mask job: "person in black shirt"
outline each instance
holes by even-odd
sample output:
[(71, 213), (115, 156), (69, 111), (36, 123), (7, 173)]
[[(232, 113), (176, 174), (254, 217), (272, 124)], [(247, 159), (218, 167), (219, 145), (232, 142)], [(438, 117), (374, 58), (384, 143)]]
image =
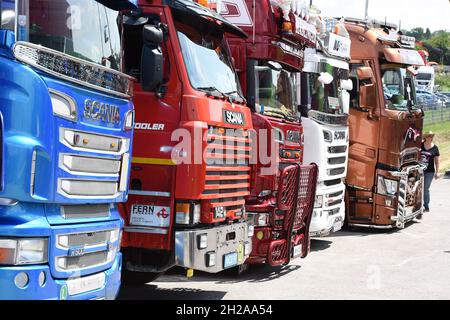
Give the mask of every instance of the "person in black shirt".
[(436, 180), (439, 176), (439, 156), (440, 158), (439, 148), (433, 143), (434, 133), (430, 131), (423, 134), (423, 141), (421, 151), (421, 158), (423, 164), (426, 168), (424, 170), (424, 212), (429, 212), (430, 193), (429, 189), (434, 177)]

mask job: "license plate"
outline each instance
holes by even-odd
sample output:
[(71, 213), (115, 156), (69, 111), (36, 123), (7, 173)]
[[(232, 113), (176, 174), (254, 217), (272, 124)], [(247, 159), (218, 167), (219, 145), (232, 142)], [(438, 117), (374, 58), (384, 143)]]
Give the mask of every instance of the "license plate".
[(298, 246), (294, 246), (293, 249), (293, 258), (295, 258), (301, 255), (302, 251), (302, 245), (296, 245)]
[(101, 273), (76, 279), (71, 279), (66, 281), (67, 286), (68, 290), (68, 294), (71, 296), (95, 290), (102, 288), (105, 282), (105, 275), (103, 271)]
[(237, 265), (238, 263), (238, 254), (235, 252), (231, 253), (229, 253), (224, 256), (224, 268), (229, 268)]
[(168, 227), (170, 223), (170, 207), (155, 206), (151, 205), (141, 204), (135, 204), (131, 206), (130, 225), (138, 226), (161, 227)]
[(339, 222), (335, 222), (333, 226), (333, 232), (339, 231), (342, 227), (343, 224), (340, 220)]

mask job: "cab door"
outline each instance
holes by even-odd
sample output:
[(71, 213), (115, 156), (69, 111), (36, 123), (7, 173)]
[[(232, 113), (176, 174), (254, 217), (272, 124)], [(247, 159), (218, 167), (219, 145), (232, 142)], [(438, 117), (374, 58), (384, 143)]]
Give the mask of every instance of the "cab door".
[[(372, 194), (375, 183), (375, 174), (378, 157), (379, 131), (380, 123), (379, 119), (380, 111), (380, 104), (378, 96), (378, 82), (372, 61), (353, 61), (350, 65), (350, 78), (353, 83), (353, 89), (351, 93), (349, 124), (349, 130), (350, 134), (349, 143), (349, 152), (348, 173), (346, 178), (348, 203), (348, 212), (350, 220), (354, 219), (367, 221), (372, 220), (373, 199)], [(362, 90), (366, 91), (366, 96), (366, 101), (360, 101)], [(369, 90), (370, 92), (370, 98), (367, 97)]]

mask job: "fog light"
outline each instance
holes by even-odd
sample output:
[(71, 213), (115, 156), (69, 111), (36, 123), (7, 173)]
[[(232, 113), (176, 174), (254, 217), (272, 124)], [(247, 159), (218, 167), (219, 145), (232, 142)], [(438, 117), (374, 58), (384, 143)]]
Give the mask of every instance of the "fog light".
[(39, 286), (43, 287), (45, 285), (46, 279), (46, 275), (44, 271), (42, 271), (39, 275), (38, 281), (39, 285)]
[(388, 206), (392, 206), (392, 200), (390, 199), (385, 199), (385, 205)]
[(249, 242), (245, 242), (244, 245), (244, 255), (246, 255), (246, 256), (250, 254), (251, 250), (251, 243)]
[(214, 219), (221, 219), (225, 218), (225, 212), (224, 207), (217, 207), (215, 208), (214, 209)]
[(203, 249), (207, 248), (207, 234), (200, 234), (202, 235), (198, 235), (198, 247), (199, 249)]
[(27, 285), (29, 281), (29, 278), (27, 274), (23, 272), (19, 272), (15, 277), (14, 282), (16, 286), (20, 289), (24, 289)]
[(260, 232), (257, 232), (257, 237), (260, 241), (261, 240), (264, 238), (264, 233), (262, 231), (258, 231)]
[(254, 233), (254, 226), (248, 226), (248, 237), (253, 237)]
[(206, 263), (207, 267), (210, 267), (215, 266), (216, 262), (216, 253), (214, 251), (206, 253)]

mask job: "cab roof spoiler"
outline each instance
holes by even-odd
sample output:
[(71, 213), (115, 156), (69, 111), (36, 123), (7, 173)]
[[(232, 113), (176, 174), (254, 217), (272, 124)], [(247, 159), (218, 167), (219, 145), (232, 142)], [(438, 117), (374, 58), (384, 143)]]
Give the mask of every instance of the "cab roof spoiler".
[(138, 9), (137, 5), (133, 2), (137, 2), (138, 1), (130, 2), (132, 1), (122, 0), (96, 0), (96, 1), (113, 10), (118, 11), (129, 11), (136, 10)]
[(369, 28), (381, 28), (396, 29), (396, 31), (398, 27), (396, 24), (374, 19), (364, 19), (347, 17), (343, 19), (346, 22), (364, 26), (364, 27)]
[(248, 35), (240, 28), (233, 24), (225, 18), (220, 15), (220, 14), (202, 6), (195, 2), (187, 0), (167, 0), (164, 2), (173, 9), (183, 13), (199, 16), (209, 21), (213, 20), (214, 22), (222, 27), (225, 33), (229, 33), (233, 34), (242, 38), (248, 38)]

